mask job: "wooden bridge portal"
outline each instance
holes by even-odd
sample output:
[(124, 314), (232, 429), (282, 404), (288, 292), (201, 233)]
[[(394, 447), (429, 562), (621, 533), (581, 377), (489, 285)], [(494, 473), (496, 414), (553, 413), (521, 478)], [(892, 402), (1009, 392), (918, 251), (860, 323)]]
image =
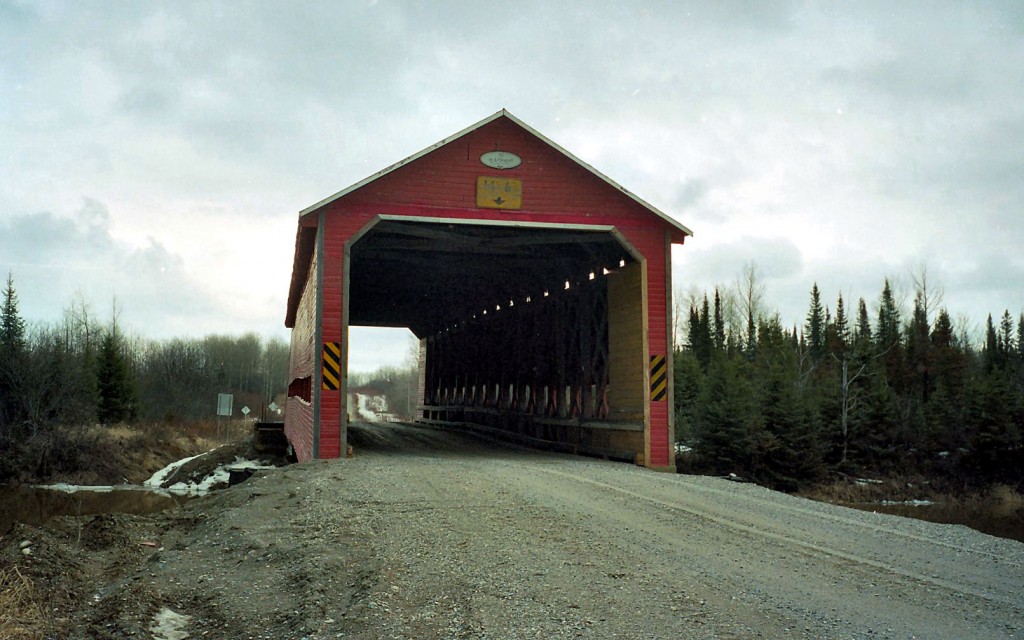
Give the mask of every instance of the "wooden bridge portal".
[(674, 469), (671, 373), (671, 244), (681, 244), (691, 232), (503, 110), (490, 117), (300, 212), (286, 323), (292, 330), (289, 393), (284, 429), (300, 460), (339, 457), (346, 449), (347, 350), (349, 325), (407, 327), (420, 339), (420, 420), (437, 424), (457, 424), (508, 439), (571, 451), (631, 459), (655, 469)]

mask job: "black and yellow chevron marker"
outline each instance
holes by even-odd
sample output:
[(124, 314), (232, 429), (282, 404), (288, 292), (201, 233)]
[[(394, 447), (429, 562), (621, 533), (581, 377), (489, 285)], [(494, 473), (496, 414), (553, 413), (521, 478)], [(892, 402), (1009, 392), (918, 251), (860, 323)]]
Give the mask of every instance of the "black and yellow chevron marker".
[(340, 342), (324, 342), (323, 346), (322, 369), (322, 390), (338, 390), (340, 386), (340, 360), (341, 346)]
[(650, 379), (651, 401), (657, 401), (665, 400), (667, 397), (667, 364), (665, 355), (652, 355), (650, 358)]

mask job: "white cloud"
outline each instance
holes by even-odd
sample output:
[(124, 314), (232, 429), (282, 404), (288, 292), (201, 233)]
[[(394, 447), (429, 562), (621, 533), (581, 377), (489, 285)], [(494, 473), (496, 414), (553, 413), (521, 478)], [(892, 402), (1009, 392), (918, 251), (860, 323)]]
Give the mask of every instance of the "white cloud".
[(140, 332), (219, 331), (281, 333), (297, 211), (504, 107), (697, 233), (679, 253), (677, 283), (700, 287), (732, 281), (744, 263), (759, 263), (786, 322), (802, 320), (811, 284), (817, 280), (827, 300), (839, 293), (876, 298), (883, 278), (924, 260), (945, 282), (947, 303), (973, 316), (1023, 308), (1019, 244), (1024, 235), (1024, 150), (1024, 18), (1020, 3), (939, 4), (924, 12), (911, 5), (703, 2), (628, 4), (601, 1), (580, 5), (528, 1), (502, 13), (478, 2), (208, 4), (203, 2), (53, 5), (41, 2), (0, 3), (0, 230), (0, 268), (14, 270), (25, 310), (35, 306), (41, 319), (56, 314), (76, 290), (89, 291), (99, 307), (114, 293)]

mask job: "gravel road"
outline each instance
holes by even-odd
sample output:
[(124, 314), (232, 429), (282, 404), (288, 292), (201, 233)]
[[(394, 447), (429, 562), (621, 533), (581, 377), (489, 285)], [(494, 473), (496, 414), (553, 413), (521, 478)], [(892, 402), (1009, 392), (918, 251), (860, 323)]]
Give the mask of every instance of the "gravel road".
[(357, 454), (349, 460), (303, 464), (279, 469), (165, 515), (132, 519), (132, 536), (157, 535), (163, 550), (134, 560), (123, 555), (104, 568), (96, 599), (77, 619), (82, 636), (122, 638), (143, 631), (161, 639), (175, 636), (150, 631), (155, 609), (183, 615), (179, 629), (189, 637), (250, 638), (1024, 638), (1024, 544), (988, 536), (963, 527), (928, 523), (821, 504), (722, 479), (653, 473), (627, 464), (502, 448), (449, 432), (395, 425), (363, 425), (350, 434)]

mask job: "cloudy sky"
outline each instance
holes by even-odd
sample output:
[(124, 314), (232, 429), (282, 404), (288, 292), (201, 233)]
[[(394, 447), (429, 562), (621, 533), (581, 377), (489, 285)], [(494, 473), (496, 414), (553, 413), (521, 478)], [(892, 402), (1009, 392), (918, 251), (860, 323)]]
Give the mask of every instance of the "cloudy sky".
[[(85, 300), (105, 319), (116, 297), (121, 322), (149, 338), (247, 332), (288, 338), (283, 322), (298, 210), (504, 108), (696, 232), (674, 257), (675, 283), (688, 292), (734, 283), (745, 264), (757, 265), (771, 306), (790, 324), (803, 321), (814, 281), (831, 306), (837, 294), (874, 303), (888, 275), (909, 292), (910, 272), (924, 265), (950, 311), (980, 325), (988, 313), (1024, 312), (1024, 2), (530, 2), (514, 3), (374, 0), (318, 2), (0, 2), (0, 270), (13, 273), (23, 315), (31, 321), (52, 322), (75, 300)], [(405, 358), (405, 342), (364, 332), (355, 370)]]

